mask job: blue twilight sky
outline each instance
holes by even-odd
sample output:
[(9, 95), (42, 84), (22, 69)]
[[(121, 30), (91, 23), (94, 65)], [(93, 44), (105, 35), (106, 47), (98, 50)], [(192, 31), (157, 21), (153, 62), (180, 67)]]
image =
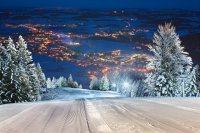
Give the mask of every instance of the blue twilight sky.
[(199, 11), (200, 7), (200, 0), (0, 0), (0, 5), (1, 9), (3, 7), (58, 7), (77, 8), (166, 8), (185, 9), (193, 9), (191, 10), (198, 9)]

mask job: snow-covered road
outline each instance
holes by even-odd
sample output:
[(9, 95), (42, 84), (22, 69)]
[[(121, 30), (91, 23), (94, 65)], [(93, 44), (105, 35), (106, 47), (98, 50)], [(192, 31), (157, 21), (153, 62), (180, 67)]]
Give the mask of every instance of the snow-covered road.
[(110, 132), (117, 133), (143, 133), (141, 132), (148, 133), (169, 133), (167, 132), (176, 133), (196, 133), (200, 132), (200, 98), (134, 98), (136, 99), (114, 97), (117, 95), (114, 93), (112, 98), (85, 98), (79, 99), (63, 100), (49, 101), (34, 103), (28, 103), (4, 105), (0, 105), (0, 133), (106, 133)]

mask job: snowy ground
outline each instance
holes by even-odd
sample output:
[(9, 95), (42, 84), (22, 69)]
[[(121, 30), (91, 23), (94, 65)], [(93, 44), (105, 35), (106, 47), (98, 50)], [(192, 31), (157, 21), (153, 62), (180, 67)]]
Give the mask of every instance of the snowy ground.
[(87, 98), (90, 99), (90, 98), (94, 98), (111, 97), (123, 97), (118, 93), (110, 91), (105, 91), (107, 92), (103, 91), (91, 90), (86, 89), (70, 88), (65, 88), (59, 89), (61, 88), (57, 88), (55, 89), (47, 89), (48, 93), (43, 95), (43, 101), (48, 100), (71, 100)]
[[(176, 133), (200, 133), (200, 98), (137, 98), (133, 99), (120, 97), (118, 93), (107, 92), (91, 91), (79, 89), (69, 89), (65, 88), (66, 93), (74, 94), (74, 96), (59, 96), (57, 100), (47, 101), (35, 103), (26, 103), (18, 104), (0, 105), (0, 133), (105, 133), (109, 132), (118, 133), (163, 133), (167, 132)], [(60, 98), (67, 98), (63, 99)]]

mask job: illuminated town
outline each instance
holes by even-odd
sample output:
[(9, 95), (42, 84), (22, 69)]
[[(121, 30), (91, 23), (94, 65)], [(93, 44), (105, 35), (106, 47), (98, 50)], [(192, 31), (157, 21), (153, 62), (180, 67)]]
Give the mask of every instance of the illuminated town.
[[(116, 39), (121, 36), (133, 35), (142, 30), (124, 31), (120, 31), (109, 34), (105, 32), (100, 33), (96, 33), (93, 35), (77, 35), (70, 33), (62, 34), (54, 32), (50, 30), (41, 30), (40, 27), (63, 27), (61, 28), (68, 27), (76, 27), (76, 24), (70, 25), (53, 25), (35, 24), (37, 25), (25, 24), (14, 25), (12, 24), (5, 24), (6, 27), (13, 28), (26, 28), (31, 34), (24, 37), (30, 46), (31, 44), (32, 52), (46, 55), (57, 60), (66, 61), (76, 62), (81, 67), (95, 66), (99, 69), (88, 70), (88, 72), (90, 79), (100, 74), (107, 75), (107, 71), (129, 71), (146, 72), (150, 71), (144, 67), (145, 63), (145, 59), (150, 57), (150, 55), (142, 53), (143, 54), (124, 54), (122, 55), (120, 50), (115, 50), (108, 52), (79, 53), (78, 51), (72, 50), (69, 46), (77, 47), (83, 44), (79, 42), (73, 41), (74, 38), (84, 39), (88, 38), (99, 37), (107, 37), (111, 38)], [(7, 38), (1, 38), (0, 43), (6, 43)], [(143, 31), (148, 33), (148, 30)], [(67, 40), (69, 41), (62, 41)], [(140, 49), (140, 47), (137, 48)]]
[[(34, 55), (43, 56), (41, 57), (35, 57), (36, 60), (45, 56), (58, 62), (63, 62), (64, 64), (59, 65), (55, 63), (55, 68), (51, 68), (46, 61), (39, 61), (43, 67), (48, 77), (54, 76), (56, 72), (61, 72), (57, 75), (67, 76), (69, 71), (62, 73), (62, 70), (71, 69), (76, 66), (77, 68), (71, 75), (78, 75), (82, 81), (87, 80), (87, 82), (95, 76), (100, 77), (106, 74), (109, 78), (109, 73), (116, 72), (134, 72), (144, 74), (150, 71), (145, 66), (147, 58), (151, 58), (151, 53), (147, 51), (148, 46), (152, 44), (152, 37), (157, 27), (148, 25), (144, 20), (146, 17), (142, 18), (143, 12), (137, 16), (131, 15), (126, 10), (100, 11), (99, 13), (99, 17), (95, 18), (93, 13), (90, 11), (77, 12), (73, 10), (67, 9), (62, 10), (58, 9), (49, 10), (41, 9), (31, 10), (30, 8), (26, 13), (22, 12), (17, 13), (18, 17), (12, 16), (12, 10), (8, 17), (8, 21), (0, 21), (0, 28), (4, 29), (0, 36), (0, 43), (5, 44), (10, 35), (16, 41), (16, 38), (21, 34), (26, 41), (30, 50), (32, 51)], [(29, 12), (33, 14), (30, 18), (25, 18), (24, 22), (24, 16), (28, 16)], [(51, 16), (60, 12), (56, 20)], [(11, 22), (16, 19), (15, 23)], [(67, 16), (66, 21), (64, 18)], [(42, 14), (38, 14), (39, 11)], [(111, 16), (108, 18), (105, 16)], [(180, 29), (184, 31), (184, 28)], [(13, 31), (11, 35), (10, 31)], [(134, 11), (132, 11), (134, 15)], [(159, 13), (155, 12), (159, 15)]]

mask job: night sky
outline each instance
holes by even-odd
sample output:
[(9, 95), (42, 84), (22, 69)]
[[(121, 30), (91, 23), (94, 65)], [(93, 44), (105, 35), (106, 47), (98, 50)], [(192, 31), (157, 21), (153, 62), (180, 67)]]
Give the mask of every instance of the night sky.
[(1, 9), (3, 7), (58, 7), (77, 8), (153, 8), (151, 9), (157, 8), (180, 9), (199, 10), (200, 8), (200, 0), (1, 0), (0, 5)]

